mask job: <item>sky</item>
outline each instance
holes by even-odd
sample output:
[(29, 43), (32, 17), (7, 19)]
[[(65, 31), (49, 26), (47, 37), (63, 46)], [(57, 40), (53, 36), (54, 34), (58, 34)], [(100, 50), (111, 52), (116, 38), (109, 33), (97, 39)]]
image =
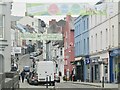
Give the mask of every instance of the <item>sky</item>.
[(12, 0), (15, 2), (31, 2), (32, 3), (34, 2), (38, 3), (36, 2), (41, 3), (54, 3), (54, 2), (58, 3), (62, 2), (66, 3), (73, 2), (71, 3), (80, 2), (96, 2), (100, 0)]
[[(94, 4), (99, 1), (101, 0), (13, 0), (14, 3), (13, 4), (12, 15), (17, 16), (24, 16), (24, 14), (26, 10), (26, 3), (87, 3), (85, 2), (89, 3)], [(52, 19), (56, 19), (57, 21), (64, 18), (66, 16), (36, 16), (34, 17), (42, 19), (47, 23)]]

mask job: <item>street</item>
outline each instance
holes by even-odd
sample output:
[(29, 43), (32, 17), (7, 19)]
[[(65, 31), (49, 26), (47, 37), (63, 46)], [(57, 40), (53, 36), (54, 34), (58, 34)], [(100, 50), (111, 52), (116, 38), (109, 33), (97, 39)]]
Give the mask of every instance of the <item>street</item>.
[(107, 90), (114, 90), (120, 89), (120, 27), (120, 0), (67, 0), (20, 0), (0, 0), (0, 90), (9, 89), (7, 90), (26, 89), (45, 89), (47, 88), (52, 90), (53, 89), (57, 90), (62, 89), (76, 89)]
[[(69, 81), (65, 82), (67, 81), (63, 81), (60, 83), (56, 83), (55, 86), (56, 87), (52, 86), (48, 86), (48, 88), (93, 88), (97, 88), (97, 87), (86, 85), (74, 84), (73, 82)], [(24, 55), (21, 59), (20, 61), (19, 59), (19, 66), (20, 72), (24, 66), (31, 66), (32, 64), (31, 58), (30, 60), (29, 58), (29, 54)], [(24, 83), (23, 84), (20, 80), (20, 88), (46, 88), (46, 86), (44, 85), (30, 85), (26, 82), (28, 81), (26, 79)], [(42, 56), (37, 56), (40, 57)]]
[[(57, 88), (55, 89), (60, 88), (98, 88), (96, 87), (87, 85), (73, 84), (73, 82), (63, 82), (59, 83), (56, 83), (55, 87), (53, 86), (48, 86), (48, 88)], [(30, 85), (26, 82), (28, 81), (26, 81), (23, 83), (20, 82), (20, 88), (46, 88), (46, 86), (44, 85)]]
[(19, 65), (18, 67), (20, 71), (22, 71), (24, 66), (31, 66), (32, 61), (29, 59), (29, 54), (25, 54), (27, 55), (21, 56), (23, 58), (20, 58), (19, 63), (18, 61)]

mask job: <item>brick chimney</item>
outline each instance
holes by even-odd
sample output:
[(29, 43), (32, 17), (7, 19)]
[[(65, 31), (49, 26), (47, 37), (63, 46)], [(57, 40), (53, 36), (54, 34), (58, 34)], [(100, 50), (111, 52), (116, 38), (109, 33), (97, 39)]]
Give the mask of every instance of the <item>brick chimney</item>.
[(53, 20), (49, 21), (49, 25), (57, 24), (56, 23), (56, 19), (51, 19)]

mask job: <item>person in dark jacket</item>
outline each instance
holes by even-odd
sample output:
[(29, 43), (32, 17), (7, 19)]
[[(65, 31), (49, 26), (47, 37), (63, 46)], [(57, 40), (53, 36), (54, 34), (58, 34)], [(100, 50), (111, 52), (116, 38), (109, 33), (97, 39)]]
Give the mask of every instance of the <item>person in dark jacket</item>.
[(120, 84), (120, 71), (119, 71), (117, 76), (118, 84)]
[(22, 82), (23, 83), (25, 78), (25, 74), (24, 70), (21, 72)]

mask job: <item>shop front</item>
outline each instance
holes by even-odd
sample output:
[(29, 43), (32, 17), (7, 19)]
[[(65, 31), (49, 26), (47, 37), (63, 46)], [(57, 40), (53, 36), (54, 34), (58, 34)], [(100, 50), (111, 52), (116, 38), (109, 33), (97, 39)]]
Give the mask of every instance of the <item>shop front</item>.
[(118, 76), (120, 79), (119, 75), (120, 71), (120, 49), (114, 49), (116, 50), (112, 50), (109, 52), (110, 62), (109, 60), (110, 64), (109, 67), (110, 65), (110, 70), (109, 68), (110, 72), (110, 82), (113, 83), (111, 82), (118, 83)]
[(74, 62), (70, 62), (75, 65), (75, 76), (76, 80), (82, 81), (83, 83), (84, 79), (84, 59), (81, 58), (83, 57), (78, 57), (80, 58), (75, 58), (75, 61)]
[(94, 57), (90, 58), (90, 78), (91, 76), (90, 81), (91, 82), (100, 82), (100, 65), (98, 61), (100, 57)]
[(90, 82), (90, 58), (88, 57), (86, 57), (84, 61), (84, 65), (85, 63), (84, 68), (84, 79), (86, 82)]
[(108, 58), (106, 56), (105, 58), (101, 58), (98, 60), (100, 68), (100, 82), (102, 82), (103, 80), (104, 77), (104, 83), (105, 81), (107, 84), (108, 80)]

